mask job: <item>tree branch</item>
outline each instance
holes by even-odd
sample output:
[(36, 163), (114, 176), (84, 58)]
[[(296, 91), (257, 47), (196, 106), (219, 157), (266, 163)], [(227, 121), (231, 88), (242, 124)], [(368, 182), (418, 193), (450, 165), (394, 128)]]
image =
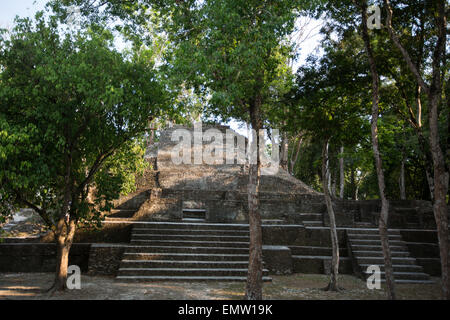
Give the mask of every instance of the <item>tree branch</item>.
[(413, 62), (411, 57), (407, 51), (403, 46), (400, 41), (392, 26), (392, 21), (393, 11), (389, 0), (384, 0), (385, 5), (387, 10), (386, 25), (389, 34), (391, 39), (402, 54), (408, 66), (415, 77), (417, 82), (428, 95), (430, 94), (430, 88), (428, 84), (426, 84), (424, 80), (420, 74), (419, 69), (415, 63)]
[(17, 201), (22, 203), (28, 207), (36, 211), (43, 220), (48, 227), (53, 230), (54, 224), (46, 210), (38, 207), (38, 206), (23, 198), (19, 191), (15, 190), (14, 191), (17, 197)]

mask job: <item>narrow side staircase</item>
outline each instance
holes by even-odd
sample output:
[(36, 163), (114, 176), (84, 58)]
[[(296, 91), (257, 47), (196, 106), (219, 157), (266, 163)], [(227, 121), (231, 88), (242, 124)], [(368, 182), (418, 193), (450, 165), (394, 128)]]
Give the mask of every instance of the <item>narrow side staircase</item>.
[[(349, 228), (347, 232), (348, 243), (353, 257), (356, 261), (360, 273), (364, 279), (371, 275), (367, 273), (367, 268), (371, 265), (379, 265), (381, 272), (381, 281), (385, 282), (384, 260), (378, 228)], [(403, 240), (399, 231), (390, 229), (388, 230), (395, 282), (398, 283), (418, 283), (422, 284), (429, 283), (433, 283), (429, 275), (423, 272), (423, 268), (418, 264), (415, 258), (411, 256), (406, 244)]]
[[(134, 225), (132, 232), (132, 237), (130, 245), (126, 247), (116, 279), (123, 281), (201, 281), (205, 280), (228, 281), (246, 281), (249, 253), (249, 235), (248, 224), (228, 224), (197, 222), (141, 222)], [(271, 278), (267, 276), (268, 270), (264, 269), (263, 281), (271, 281)]]

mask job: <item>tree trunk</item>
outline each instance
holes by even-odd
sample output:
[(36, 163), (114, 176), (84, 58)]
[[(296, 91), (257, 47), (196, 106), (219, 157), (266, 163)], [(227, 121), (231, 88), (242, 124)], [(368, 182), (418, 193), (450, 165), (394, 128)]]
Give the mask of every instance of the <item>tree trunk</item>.
[(353, 166), (351, 169), (350, 177), (352, 189), (353, 195), (353, 200), (359, 200), (357, 199), (358, 191), (358, 187), (356, 183), (355, 174), (355, 170), (356, 170)]
[(331, 196), (334, 200), (336, 197), (336, 184), (337, 184), (336, 180), (337, 174), (337, 170), (334, 170), (334, 174), (332, 175), (331, 176), (332, 183), (331, 184)]
[(56, 269), (54, 284), (50, 289), (52, 291), (62, 291), (66, 289), (68, 265), (69, 261), (69, 255), (76, 229), (76, 222), (73, 220), (68, 221), (65, 217), (60, 219), (57, 226), (56, 239), (57, 250)]
[(340, 178), (339, 193), (339, 197), (342, 201), (344, 198), (344, 189), (345, 185), (344, 166), (344, 156), (343, 158), (344, 152), (344, 148), (342, 145), (340, 149), (339, 167), (340, 175), (339, 173)]
[(383, 252), (385, 268), (385, 277), (389, 299), (393, 300), (396, 298), (395, 293), (395, 282), (393, 272), (391, 255), (390, 251), (387, 226), (388, 227), (389, 204), (385, 195), (385, 186), (384, 175), (382, 167), (382, 160), (379, 152), (378, 137), (378, 128), (377, 124), (379, 112), (379, 77), (376, 64), (371, 45), (367, 25), (367, 3), (366, 1), (360, 6), (362, 18), (362, 36), (364, 41), (366, 52), (369, 62), (372, 79), (372, 111), (371, 128), (372, 144), (375, 161), (379, 190), (381, 201), (381, 210), (379, 220), (379, 230)]
[(281, 149), (280, 156), (280, 168), (285, 170), (288, 171), (288, 153), (289, 141), (286, 133), (284, 131), (281, 136), (281, 140), (280, 149)]
[(336, 225), (335, 216), (332, 204), (332, 202), (328, 187), (329, 183), (329, 172), (328, 147), (328, 143), (329, 139), (327, 138), (324, 142), (322, 153), (322, 184), (324, 191), (325, 200), (328, 214), (330, 222), (330, 232), (332, 248), (332, 258), (330, 272), (330, 281), (328, 285), (324, 290), (333, 291), (339, 291), (338, 283), (339, 261), (339, 248)]
[(260, 116), (261, 98), (258, 96), (254, 103), (250, 107), (250, 115), (253, 131), (254, 129), (254, 138), (256, 142), (256, 156), (256, 164), (250, 160), (249, 172), (248, 195), (249, 226), (250, 238), (249, 259), (245, 298), (248, 300), (262, 300), (262, 280), (263, 272), (262, 249), (262, 238), (261, 217), (259, 209), (259, 192), (261, 165), (260, 152), (259, 153), (260, 138), (259, 131), (262, 127)]
[(402, 152), (402, 157), (400, 169), (399, 185), (400, 191), (400, 199), (402, 200), (406, 200), (406, 196), (405, 177), (405, 161), (404, 152)]
[(291, 155), (289, 171), (291, 175), (294, 175), (294, 168), (296, 163), (298, 159), (299, 154), (303, 140), (303, 136), (299, 135), (298, 139), (295, 150), (294, 149)]
[(436, 222), (440, 250), (442, 282), (442, 295), (443, 299), (450, 300), (449, 265), (449, 252), (448, 213), (446, 201), (446, 197), (448, 190), (449, 176), (445, 169), (445, 163), (439, 143), (438, 120), (438, 99), (440, 98), (435, 96), (431, 101), (429, 114), (430, 132), (430, 142), (433, 160), (434, 178), (434, 199), (433, 210)]
[(326, 180), (327, 182), (327, 188), (330, 195), (332, 198), (332, 183), (331, 185), (332, 178), (331, 173), (329, 169), (329, 163), (326, 165), (328, 165), (327, 176)]

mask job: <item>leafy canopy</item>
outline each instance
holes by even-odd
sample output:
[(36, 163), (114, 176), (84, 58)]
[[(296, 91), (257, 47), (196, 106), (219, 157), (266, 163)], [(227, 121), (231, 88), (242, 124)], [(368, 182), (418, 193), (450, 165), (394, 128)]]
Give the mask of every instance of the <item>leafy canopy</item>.
[(111, 189), (126, 191), (123, 187), (128, 178), (126, 173), (141, 166), (142, 151), (136, 138), (144, 132), (149, 120), (161, 113), (165, 104), (164, 91), (159, 83), (151, 61), (141, 58), (135, 53), (124, 55), (113, 49), (113, 35), (100, 25), (93, 25), (74, 34), (64, 34), (59, 30), (57, 21), (53, 16), (47, 19), (39, 12), (35, 21), (28, 19), (18, 19), (12, 31), (3, 30), (0, 35), (0, 204), (4, 214), (11, 212), (11, 205), (32, 207), (37, 210), (49, 225), (53, 225), (64, 204), (63, 199), (69, 197), (70, 215), (75, 220), (98, 220), (99, 214), (87, 200), (90, 188), (96, 184), (97, 199), (103, 199), (103, 206), (119, 194)]

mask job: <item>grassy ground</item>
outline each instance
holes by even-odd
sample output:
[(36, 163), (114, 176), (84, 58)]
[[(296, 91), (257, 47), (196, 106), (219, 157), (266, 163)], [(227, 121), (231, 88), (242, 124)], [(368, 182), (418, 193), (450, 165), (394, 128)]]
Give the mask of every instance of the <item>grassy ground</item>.
[[(48, 288), (52, 282), (53, 274), (49, 273), (10, 273), (8, 274), (0, 274), (0, 299), (83, 299), (92, 300), (99, 299), (103, 300), (116, 299), (126, 300), (133, 299), (160, 300), (197, 299), (201, 300), (216, 299), (243, 299), (245, 283), (227, 282), (161, 282), (139, 283), (121, 283), (110, 277), (102, 277), (82, 276), (81, 285), (81, 290), (68, 290), (62, 293), (57, 293), (50, 297), (45, 293), (39, 291)], [(371, 290), (367, 289), (365, 282), (353, 276), (345, 275), (340, 276), (340, 285), (345, 289), (340, 292), (326, 292), (320, 289), (328, 284), (328, 277), (324, 275), (296, 274), (285, 276), (273, 276), (273, 282), (264, 284), (264, 299), (313, 300), (374, 300), (385, 299), (386, 295), (383, 288), (379, 290)], [(405, 284), (396, 286), (396, 291), (399, 299), (423, 299), (434, 300), (439, 299), (439, 279), (435, 278), (436, 284), (420, 285)]]

